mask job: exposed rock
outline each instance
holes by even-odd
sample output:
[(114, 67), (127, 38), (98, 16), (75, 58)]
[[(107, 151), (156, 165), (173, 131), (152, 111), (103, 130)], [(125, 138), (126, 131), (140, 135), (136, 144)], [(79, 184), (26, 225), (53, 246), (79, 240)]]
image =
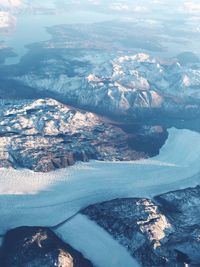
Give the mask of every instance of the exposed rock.
[(158, 267), (166, 266), (170, 267), (185, 266), (200, 266), (200, 212), (199, 208), (200, 200), (200, 186), (197, 187), (168, 193), (158, 196), (154, 200), (144, 199), (118, 199), (91, 206), (82, 211), (91, 219), (94, 220), (130, 251), (130, 253), (140, 261), (143, 266), (160, 266)]
[(2, 254), (2, 258), (1, 262), (3, 267), (56, 267), (54, 266), (63, 267), (90, 267), (94, 266), (77, 251), (70, 246), (66, 244), (55, 235), (52, 231), (47, 228), (31, 227), (21, 227), (10, 231), (6, 234), (3, 245)]
[(179, 190), (174, 192), (170, 192), (156, 197), (155, 199), (162, 210), (166, 215), (169, 219), (175, 229), (175, 233), (171, 236), (167, 245), (167, 249), (166, 253), (169, 253), (169, 257), (174, 257), (172, 252), (176, 250), (178, 259), (181, 260), (185, 259), (185, 261), (193, 266), (200, 266), (200, 209), (200, 185), (195, 188), (188, 188), (184, 190)]
[[(160, 127), (145, 127), (141, 128), (133, 134), (126, 133), (120, 128), (107, 121), (107, 120), (92, 113), (78, 110), (62, 104), (52, 99), (38, 99), (40, 100), (14, 101), (8, 102), (3, 100), (1, 104), (0, 119), (0, 167), (28, 168), (37, 171), (47, 172), (56, 169), (73, 165), (77, 160), (82, 161), (88, 161), (89, 159), (108, 160), (134, 160), (151, 156), (156, 154), (167, 138), (167, 132)], [(135, 144), (139, 142), (141, 138), (144, 150), (137, 148)], [(154, 149), (148, 146), (148, 142), (158, 140), (158, 145), (155, 141)]]
[(160, 58), (156, 58), (144, 53), (134, 54), (127, 53), (111, 54), (105, 52), (81, 50), (73, 57), (70, 52), (67, 54), (66, 50), (59, 50), (59, 57), (55, 49), (54, 54), (49, 54), (48, 49), (42, 49), (41, 56), (41, 61), (40, 65), (23, 67), (23, 61), (21, 68), (26, 70), (22, 73), (16, 74), (15, 80), (19, 81), (24, 85), (35, 88), (41, 92), (49, 92), (54, 93), (56, 97), (80, 107), (82, 107), (112, 116), (119, 116), (125, 119), (135, 118), (139, 119), (143, 118), (168, 117), (185, 119), (198, 117), (200, 113), (200, 63), (196, 62), (190, 62), (181, 66), (179, 59), (165, 60)]

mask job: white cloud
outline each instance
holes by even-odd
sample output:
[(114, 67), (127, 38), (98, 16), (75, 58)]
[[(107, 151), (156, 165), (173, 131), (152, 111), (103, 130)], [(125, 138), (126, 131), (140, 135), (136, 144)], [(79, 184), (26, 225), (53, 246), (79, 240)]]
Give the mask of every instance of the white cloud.
[(129, 6), (126, 4), (121, 3), (119, 2), (115, 2), (117, 3), (113, 3), (110, 5), (110, 9), (118, 11), (127, 10), (125, 11), (129, 10)]
[(0, 6), (3, 7), (19, 7), (22, 3), (22, 1), (20, 0), (1, 0), (0, 2)]
[(0, 29), (2, 28), (6, 28), (4, 29), (12, 27), (16, 24), (16, 20), (14, 16), (13, 16), (8, 12), (6, 12), (0, 11)]
[(186, 1), (184, 4), (184, 9), (186, 12), (193, 13), (200, 13), (200, 3), (198, 3), (195, 1)]
[(101, 3), (101, 1), (99, 0), (89, 0), (89, 3), (92, 3), (94, 5), (100, 5)]
[(146, 7), (141, 5), (138, 5), (134, 7), (133, 10), (135, 12), (146, 12), (150, 9)]

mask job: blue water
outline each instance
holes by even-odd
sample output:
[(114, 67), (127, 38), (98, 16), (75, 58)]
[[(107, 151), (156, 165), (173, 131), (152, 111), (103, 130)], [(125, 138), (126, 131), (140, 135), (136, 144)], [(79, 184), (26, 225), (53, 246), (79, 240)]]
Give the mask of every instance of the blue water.
[(56, 25), (63, 24), (72, 24), (83, 23), (87, 24), (90, 23), (94, 23), (112, 20), (117, 17), (113, 15), (108, 15), (100, 13), (94, 12), (70, 12), (66, 13), (51, 15), (40, 15), (30, 14), (22, 15), (17, 17), (17, 24), (14, 30), (11, 35), (5, 37), (5, 41), (7, 45), (12, 48), (17, 55), (16, 57), (7, 58), (5, 63), (6, 65), (15, 64), (19, 63), (21, 57), (25, 55), (29, 49), (24, 46), (29, 44), (49, 40), (51, 37), (46, 30), (46, 28)]

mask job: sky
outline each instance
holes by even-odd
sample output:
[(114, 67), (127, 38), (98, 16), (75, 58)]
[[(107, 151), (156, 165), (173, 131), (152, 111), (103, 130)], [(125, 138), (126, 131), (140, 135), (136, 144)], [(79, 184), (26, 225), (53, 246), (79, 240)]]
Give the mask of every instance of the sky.
[[(15, 12), (16, 14), (16, 10), (22, 10), (20, 9), (31, 10), (41, 8), (52, 9), (57, 11), (62, 10), (68, 11), (76, 9), (91, 11), (89, 10), (105, 13), (114, 13), (126, 16), (134, 16), (145, 17), (150, 16), (153, 18), (161, 17), (163, 18), (170, 15), (180, 17), (178, 16), (196, 17), (200, 18), (200, 0), (118, 0), (77, 0), (45, 0), (41, 1), (37, 0), (0, 0), (0, 12), (4, 11)], [(4, 17), (8, 15), (4, 14), (0, 13), (0, 25), (2, 24), (2, 20), (6, 21)]]
[(95, 7), (100, 9), (103, 8), (107, 8), (108, 10), (123, 11), (149, 12), (156, 9), (168, 9), (172, 8), (178, 12), (193, 13), (199, 14), (200, 10), (200, 1), (198, 0), (140, 0), (123, 0), (119, 1), (113, 0), (108, 1), (106, 0), (45, 0), (41, 1), (37, 0), (0, 0), (0, 7), (9, 8), (13, 7), (34, 6), (56, 7), (60, 7), (73, 5), (76, 6), (81, 5)]

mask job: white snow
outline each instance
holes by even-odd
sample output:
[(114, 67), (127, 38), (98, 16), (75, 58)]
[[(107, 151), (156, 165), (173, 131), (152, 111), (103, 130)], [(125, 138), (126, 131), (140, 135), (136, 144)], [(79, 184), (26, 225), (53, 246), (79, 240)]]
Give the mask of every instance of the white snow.
[[(169, 191), (198, 185), (200, 181), (200, 134), (187, 130), (183, 130), (169, 129), (169, 137), (158, 156), (147, 160), (132, 162), (104, 162), (92, 161), (88, 163), (81, 163), (69, 168), (46, 174), (36, 173), (26, 170), (9, 170), (1, 169), (0, 174), (0, 235), (5, 233), (9, 229), (19, 226), (26, 225), (54, 226), (64, 221), (75, 214), (81, 209), (91, 204), (113, 199), (119, 197), (149, 197)], [(87, 249), (89, 255), (90, 244), (85, 242), (85, 247), (79, 250), (84, 253)], [(85, 237), (86, 233), (82, 233), (80, 240)], [(112, 250), (113, 246), (109, 247), (109, 242), (107, 250)], [(129, 258), (125, 258), (125, 262), (129, 262)], [(99, 244), (94, 242), (94, 248)], [(75, 230), (74, 239), (77, 234)], [(73, 233), (71, 231), (70, 240)], [(102, 236), (103, 239), (108, 237)]]
[(122, 63), (126, 61), (133, 61), (140, 62), (145, 63), (143, 62), (151, 63), (155, 63), (156, 61), (155, 59), (150, 57), (150, 55), (143, 53), (139, 53), (133, 56), (123, 56), (119, 58), (119, 62)]
[[(168, 140), (161, 150), (159, 155), (153, 158), (146, 160), (131, 162), (106, 162), (92, 161), (88, 163), (79, 163), (70, 168), (48, 173), (37, 173), (27, 170), (0, 169), (0, 205), (1, 209), (0, 226), (0, 234), (4, 233), (7, 229), (23, 224), (30, 225), (34, 222), (34, 224), (43, 225), (55, 225), (78, 211), (82, 208), (93, 203), (119, 197), (148, 197), (168, 191), (195, 185), (199, 183), (199, 179), (198, 175), (200, 171), (199, 161), (200, 155), (200, 134), (191, 131), (171, 129)], [(48, 214), (57, 214), (50, 218)], [(8, 218), (14, 218), (10, 221)], [(22, 214), (20, 216), (15, 213)]]
[(138, 267), (139, 265), (131, 256), (125, 248), (114, 240), (104, 229), (99, 226), (94, 222), (90, 220), (84, 215), (78, 215), (72, 219), (72, 220), (65, 224), (55, 231), (66, 243), (70, 243), (73, 247), (80, 251), (90, 260), (94, 263), (96, 267), (121, 267), (125, 265), (127, 267)]

